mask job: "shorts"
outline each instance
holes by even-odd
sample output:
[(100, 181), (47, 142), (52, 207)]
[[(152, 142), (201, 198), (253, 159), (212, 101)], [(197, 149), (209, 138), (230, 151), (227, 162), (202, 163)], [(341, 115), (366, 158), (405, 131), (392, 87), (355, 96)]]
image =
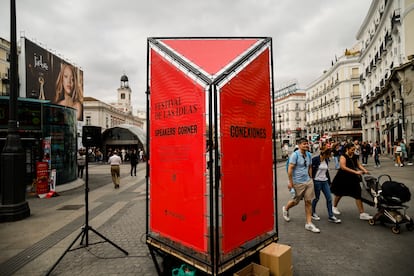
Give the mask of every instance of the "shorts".
[(313, 180), (311, 179), (309, 179), (309, 181), (305, 183), (294, 184), (293, 187), (295, 190), (296, 195), (295, 196), (292, 200), (295, 201), (296, 204), (298, 204), (301, 199), (304, 199), (306, 201), (312, 201), (315, 197)]

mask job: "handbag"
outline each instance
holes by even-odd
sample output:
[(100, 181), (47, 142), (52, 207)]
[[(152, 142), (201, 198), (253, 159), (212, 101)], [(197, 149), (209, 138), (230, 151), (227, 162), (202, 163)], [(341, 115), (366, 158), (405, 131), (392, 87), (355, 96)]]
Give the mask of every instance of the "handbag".
[(185, 264), (182, 264), (180, 268), (176, 268), (172, 270), (172, 276), (195, 276), (195, 269)]

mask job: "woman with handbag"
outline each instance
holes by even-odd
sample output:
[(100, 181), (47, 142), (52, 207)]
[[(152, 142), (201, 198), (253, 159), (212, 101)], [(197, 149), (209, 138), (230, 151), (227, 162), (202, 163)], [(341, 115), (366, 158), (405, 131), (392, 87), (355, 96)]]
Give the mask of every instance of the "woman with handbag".
[(360, 178), (362, 174), (368, 173), (368, 171), (360, 164), (358, 158), (354, 155), (355, 149), (355, 145), (352, 143), (348, 143), (350, 144), (345, 145), (344, 154), (340, 158), (340, 168), (337, 173), (332, 182), (331, 190), (335, 195), (333, 211), (334, 214), (339, 215), (340, 213), (337, 207), (340, 200), (343, 196), (350, 196), (355, 198), (356, 204), (359, 211), (360, 216), (359, 216), (361, 220), (368, 220), (372, 218), (369, 214), (365, 213), (362, 201), (361, 194)]

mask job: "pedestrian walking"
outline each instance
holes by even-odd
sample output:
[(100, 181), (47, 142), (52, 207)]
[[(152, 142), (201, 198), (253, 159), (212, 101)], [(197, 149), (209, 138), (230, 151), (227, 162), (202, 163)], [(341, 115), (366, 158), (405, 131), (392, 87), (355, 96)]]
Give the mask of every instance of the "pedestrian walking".
[(79, 149), (78, 153), (77, 154), (77, 174), (78, 178), (83, 178), (83, 174), (86, 162), (86, 151), (83, 149)]
[(360, 158), (361, 151), (361, 147), (359, 141), (360, 140), (356, 140), (354, 141), (355, 149), (354, 155), (355, 155), (357, 160), (361, 159)]
[(394, 144), (393, 148), (395, 164), (396, 167), (402, 167), (404, 166), (401, 160), (402, 156), (402, 148), (399, 141), (395, 141)]
[(295, 191), (295, 197), (287, 202), (286, 206), (282, 208), (283, 217), (288, 223), (290, 220), (289, 213), (289, 209), (297, 205), (301, 199), (304, 199), (306, 219), (305, 229), (318, 234), (320, 231), (312, 222), (312, 201), (315, 196), (313, 182), (311, 177), (312, 175), (312, 160), (311, 155), (309, 152), (309, 144), (307, 138), (301, 138), (298, 142), (298, 150), (292, 153), (289, 158), (288, 173), (288, 177), (289, 181), (288, 188), (290, 191), (293, 187)]
[(140, 162), (144, 162), (145, 161), (144, 158), (144, 153), (143, 149), (140, 149), (139, 152), (139, 158)]
[(326, 201), (326, 205), (328, 213), (328, 222), (339, 223), (342, 221), (335, 217), (332, 210), (332, 198), (330, 190), (330, 185), (331, 181), (329, 171), (329, 158), (331, 154), (331, 149), (327, 148), (322, 148), (319, 155), (312, 158), (312, 178), (314, 183), (314, 187), (315, 197), (312, 202), (312, 219), (317, 221), (321, 220), (320, 219), (316, 212), (316, 207), (319, 200), (321, 191), (322, 191), (325, 197)]
[(333, 212), (336, 216), (341, 214), (337, 207), (340, 200), (344, 196), (350, 196), (354, 198), (360, 215), (360, 220), (368, 220), (373, 217), (364, 212), (364, 208), (362, 202), (360, 180), (361, 175), (369, 172), (362, 166), (357, 158), (354, 154), (356, 148), (354, 144), (348, 143), (345, 147), (345, 152), (340, 158), (340, 168), (334, 178), (332, 182), (331, 190), (335, 195)]
[(369, 143), (365, 141), (364, 141), (361, 146), (362, 161), (362, 165), (364, 166), (368, 165), (368, 158), (371, 153), (371, 147)]
[(411, 166), (413, 165), (414, 157), (414, 139), (410, 139), (409, 146), (408, 155), (409, 153), (409, 158), (408, 163), (407, 165)]
[(373, 155), (375, 163), (375, 167), (377, 168), (381, 167), (381, 164), (379, 158), (381, 154), (381, 148), (378, 142), (379, 141), (377, 141), (374, 146), (373, 149)]
[(139, 158), (138, 154), (136, 149), (133, 149), (132, 153), (130, 155), (130, 162), (131, 166), (130, 175), (133, 176), (133, 173), (135, 177), (136, 175), (136, 171)]
[(111, 170), (110, 168), (113, 184), (114, 184), (114, 188), (117, 189), (120, 187), (120, 166), (122, 163), (121, 157), (119, 156), (117, 151), (116, 150), (112, 153), (114, 154), (109, 158), (108, 163), (110, 164)]
[(404, 165), (408, 158), (407, 149), (406, 145), (403, 139), (402, 138), (400, 142), (401, 150), (401, 162), (403, 166), (404, 166)]
[(342, 152), (342, 147), (341, 143), (337, 142), (332, 147), (332, 151), (335, 164), (335, 169), (338, 170), (339, 168), (339, 159)]

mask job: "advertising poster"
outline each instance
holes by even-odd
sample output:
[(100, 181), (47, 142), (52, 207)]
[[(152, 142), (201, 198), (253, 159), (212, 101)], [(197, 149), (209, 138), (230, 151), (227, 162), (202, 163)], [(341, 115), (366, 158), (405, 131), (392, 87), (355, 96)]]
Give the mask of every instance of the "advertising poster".
[(272, 131), (270, 93), (269, 50), (267, 49), (239, 72), (237, 76), (225, 84), (220, 91), (220, 104), (221, 116), (220, 124), (222, 159), (221, 174), (221, 184), (223, 195), (222, 201), (223, 223), (223, 234), (222, 241), (224, 254), (243, 245), (246, 241), (250, 241), (274, 229), (274, 208)]
[(83, 72), (80, 68), (73, 65), (60, 58), (38, 45), (27, 39), (24, 39), (25, 54), (26, 82), (26, 97), (44, 100), (49, 100), (53, 103), (74, 108), (77, 110), (77, 121), (83, 121)]
[(150, 190), (150, 227), (152, 231), (162, 236), (202, 252), (207, 252), (206, 199), (206, 182), (205, 178), (206, 164), (205, 151), (206, 147), (205, 136), (206, 130), (205, 115), (205, 96), (204, 88), (184, 73), (179, 70), (154, 51), (151, 51), (151, 78), (150, 134), (150, 175), (151, 179)]
[(41, 197), (49, 192), (49, 169), (48, 162), (38, 162), (40, 161), (36, 162), (36, 171), (37, 181), (36, 192), (39, 197)]

